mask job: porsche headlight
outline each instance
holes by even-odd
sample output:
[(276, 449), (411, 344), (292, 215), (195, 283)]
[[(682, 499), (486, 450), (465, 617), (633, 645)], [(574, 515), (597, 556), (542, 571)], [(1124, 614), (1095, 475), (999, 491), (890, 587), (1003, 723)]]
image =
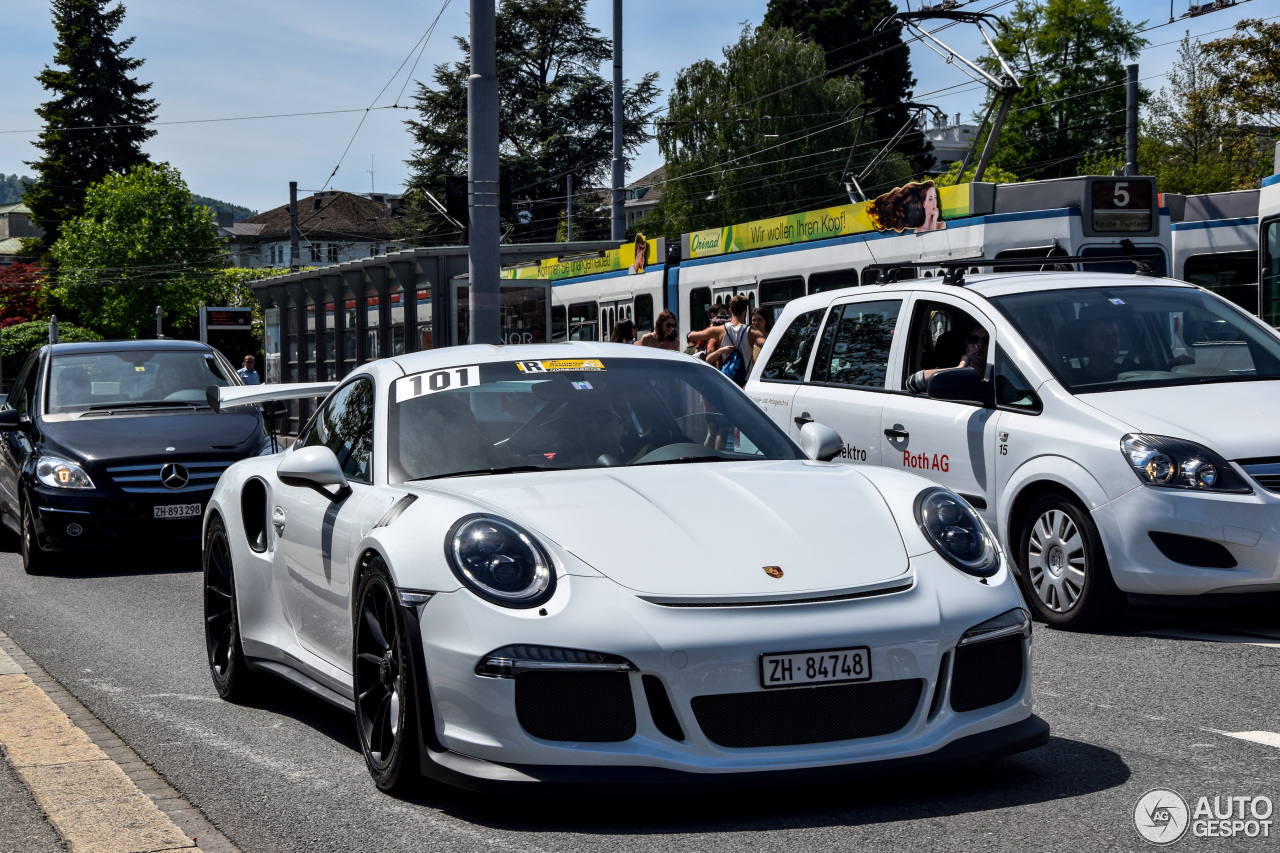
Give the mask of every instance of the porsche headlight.
[(1122, 438), (1122, 452), (1140, 480), (1147, 486), (1190, 490), (1248, 494), (1253, 490), (1224, 458), (1206, 447), (1189, 441), (1159, 435), (1128, 434)]
[(45, 455), (38, 460), (36, 468), (36, 475), (40, 482), (50, 487), (68, 489), (91, 489), (95, 488), (91, 479), (81, 466), (76, 462), (58, 457)]
[(962, 572), (979, 577), (993, 576), (999, 566), (999, 552), (985, 524), (965, 500), (945, 489), (935, 488), (922, 492), (915, 501), (915, 513), (920, 527), (940, 554)]
[(555, 592), (555, 574), (550, 560), (531, 535), (510, 522), (486, 515), (472, 515), (459, 520), (447, 534), (445, 548), (452, 570), (464, 585), (482, 598), (503, 606), (521, 608), (533, 607), (542, 604)]

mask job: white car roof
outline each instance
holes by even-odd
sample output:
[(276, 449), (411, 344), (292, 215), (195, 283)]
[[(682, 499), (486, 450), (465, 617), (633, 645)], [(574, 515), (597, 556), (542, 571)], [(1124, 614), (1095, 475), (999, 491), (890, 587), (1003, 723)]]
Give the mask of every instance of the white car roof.
[(1129, 274), (1067, 272), (1021, 272), (1008, 273), (975, 274), (966, 277), (964, 286), (945, 284), (940, 277), (908, 280), (894, 283), (856, 286), (809, 295), (788, 303), (788, 315), (824, 308), (833, 301), (851, 296), (881, 294), (890, 295), (921, 291), (943, 293), (971, 292), (985, 298), (989, 298), (1013, 294), (1054, 290), (1125, 286), (1175, 286), (1194, 289), (1192, 284), (1179, 280)]

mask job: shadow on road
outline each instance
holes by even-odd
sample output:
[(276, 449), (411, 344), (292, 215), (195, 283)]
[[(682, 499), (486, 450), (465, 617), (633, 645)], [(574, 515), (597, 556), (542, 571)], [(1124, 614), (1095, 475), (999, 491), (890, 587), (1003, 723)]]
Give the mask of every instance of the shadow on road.
[(1044, 747), (972, 768), (936, 774), (809, 788), (798, 787), (719, 794), (654, 795), (637, 807), (620, 808), (617, 797), (504, 796), (501, 809), (494, 809), (492, 798), (432, 785), (407, 801), (434, 808), (471, 823), (502, 830), (630, 835), (745, 831), (876, 824), (996, 810), (1087, 795), (1124, 784), (1131, 777), (1129, 768), (1117, 753), (1086, 743), (1055, 737)]
[(357, 737), (355, 719), (353, 715), (318, 698), (285, 680), (274, 675), (260, 674), (261, 690), (258, 698), (252, 701), (236, 702), (244, 707), (267, 711), (290, 718), (307, 726), (334, 742), (360, 754), (361, 748)]
[(72, 579), (189, 573), (202, 571), (201, 558), (199, 549), (173, 548), (152, 548), (145, 551), (93, 552), (60, 555), (46, 571), (42, 572), (44, 576)]

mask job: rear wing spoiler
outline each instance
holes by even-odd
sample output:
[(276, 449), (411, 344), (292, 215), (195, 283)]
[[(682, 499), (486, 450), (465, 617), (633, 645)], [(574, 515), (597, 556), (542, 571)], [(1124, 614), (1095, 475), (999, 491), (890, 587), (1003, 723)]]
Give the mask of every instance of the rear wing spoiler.
[(208, 386), (206, 390), (206, 400), (216, 414), (225, 406), (235, 406), (282, 400), (310, 398), (327, 396), (339, 384), (335, 380), (326, 382), (284, 383), (265, 384), (245, 386)]

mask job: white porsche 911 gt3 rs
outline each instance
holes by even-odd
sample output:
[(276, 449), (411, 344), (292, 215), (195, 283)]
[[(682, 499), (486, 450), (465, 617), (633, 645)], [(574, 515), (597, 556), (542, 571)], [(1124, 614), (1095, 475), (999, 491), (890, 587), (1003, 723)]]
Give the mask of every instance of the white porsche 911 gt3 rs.
[[(739, 784), (886, 774), (982, 760), (1044, 744), (1049, 727), (1030, 711), (1030, 620), (995, 539), (964, 500), (915, 475), (829, 463), (842, 446), (833, 431), (812, 423), (801, 432), (802, 451), (725, 376), (684, 355), (622, 345), (579, 343), (520, 347), (456, 347), (371, 362), (336, 384), (291, 449), (236, 463), (222, 477), (204, 516), (205, 610), (213, 684), (226, 700), (249, 696), (270, 672), (354, 713), (366, 763), (379, 788), (399, 788), (421, 775), (474, 789), (529, 784)], [(325, 385), (210, 389), (220, 405), (323, 393)]]

